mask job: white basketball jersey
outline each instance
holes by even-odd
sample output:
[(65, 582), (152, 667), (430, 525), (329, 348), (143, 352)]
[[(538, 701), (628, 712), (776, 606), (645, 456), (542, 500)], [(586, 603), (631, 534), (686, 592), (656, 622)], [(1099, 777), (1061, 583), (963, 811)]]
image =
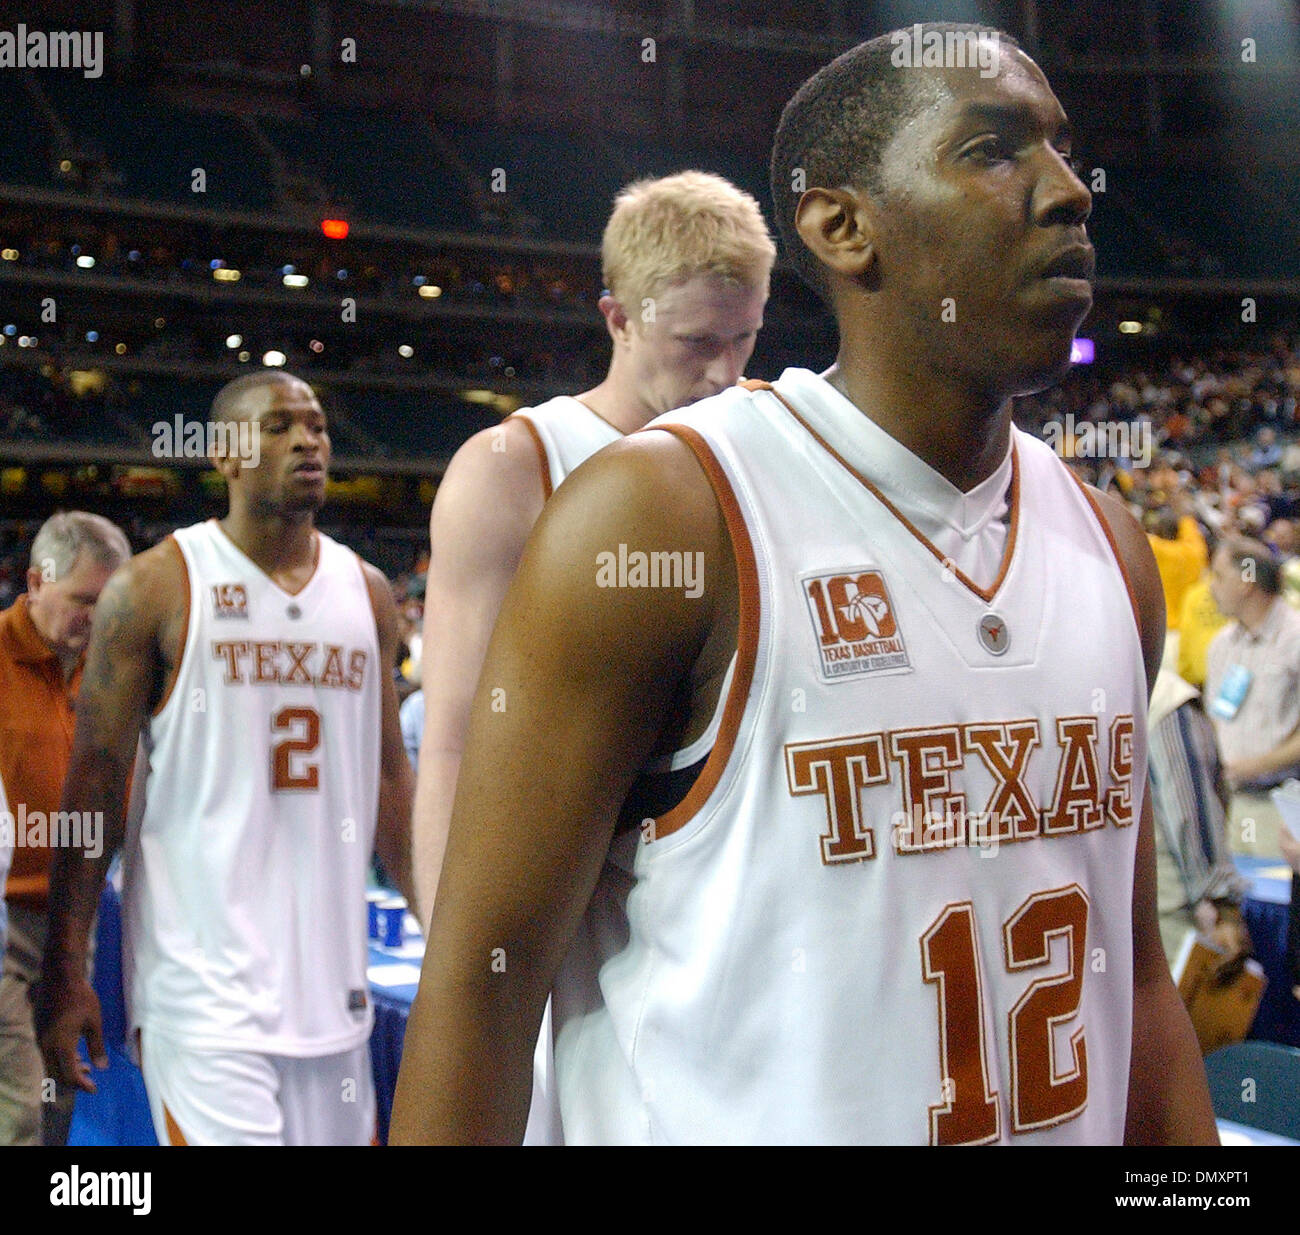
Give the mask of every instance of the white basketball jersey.
[(1131, 894), (1145, 767), (1146, 682), (1134, 607), (1108, 531), (1085, 493), (1045, 445), (1013, 429), (1008, 524), (997, 574), (975, 581), (931, 545), (880, 492), (899, 477), (881, 471), (860, 411), (812, 372), (789, 369), (772, 389), (735, 389), (655, 421), (688, 443), (711, 480), (734, 542), (740, 583), (739, 650), (718, 740), (695, 785), (676, 809), (617, 839), (554, 993), (556, 1064), (566, 1142), (711, 1143), (1120, 1143), (1124, 1132), (1132, 1021)]
[(560, 396), (536, 407), (517, 411), (514, 415), (528, 424), (533, 433), (543, 464), (545, 495), (547, 499), (565, 478), (591, 455), (623, 436), (621, 432), (577, 399), (569, 396)]
[[(624, 435), (575, 397), (560, 396), (536, 407), (517, 411), (514, 415), (527, 424), (537, 447), (542, 470), (544, 493), (546, 501), (568, 475), (595, 453)], [(545, 1008), (534, 1059), (534, 1082), (528, 1122), (523, 1143), (528, 1146), (558, 1145), (564, 1142), (554, 1084), (554, 1063), (552, 1051), (552, 1014), (549, 1000)]]
[(366, 875), (374, 840), (378, 801), (382, 675), (375, 619), (360, 560), (352, 551), (317, 532), (318, 560), (312, 579), (296, 594), (287, 593), (236, 547), (215, 519), (174, 533), (189, 576), (188, 624), (175, 685), (147, 727), (135, 782), (124, 864), (124, 971), (132, 1025), (198, 1047), (303, 1056), (339, 1053), (367, 1040), (373, 1020), (366, 975)]

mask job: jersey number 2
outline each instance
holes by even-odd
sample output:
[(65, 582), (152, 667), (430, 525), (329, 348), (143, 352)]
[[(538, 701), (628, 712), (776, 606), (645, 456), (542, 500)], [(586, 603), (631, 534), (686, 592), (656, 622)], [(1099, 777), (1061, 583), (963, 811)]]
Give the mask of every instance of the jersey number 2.
[[(1008, 972), (1040, 967), (1049, 963), (1051, 937), (1065, 936), (1068, 965), (1066, 972), (1038, 978), (1030, 984), (1008, 1015), (1011, 1132), (1025, 1133), (1064, 1122), (1081, 1112), (1088, 1096), (1087, 1050), (1081, 1025), (1068, 1038), (1068, 1059), (1058, 1059), (1056, 1031), (1077, 1017), (1082, 985), (1089, 901), (1081, 889), (1075, 885), (1030, 895), (1003, 925), (1003, 959)], [(921, 937), (923, 977), (938, 987), (940, 1068), (943, 1081), (942, 1101), (929, 1107), (931, 1144), (979, 1144), (999, 1138), (1001, 1109), (989, 1078), (982, 976), (972, 904), (962, 902), (947, 906)]]
[(309, 755), (318, 749), (320, 738), (320, 715), (315, 709), (307, 707), (283, 707), (271, 717), (271, 732), (291, 734), (272, 746), (272, 787), (274, 791), (313, 791), (319, 789), (319, 767), (314, 762), (295, 768), (293, 755)]

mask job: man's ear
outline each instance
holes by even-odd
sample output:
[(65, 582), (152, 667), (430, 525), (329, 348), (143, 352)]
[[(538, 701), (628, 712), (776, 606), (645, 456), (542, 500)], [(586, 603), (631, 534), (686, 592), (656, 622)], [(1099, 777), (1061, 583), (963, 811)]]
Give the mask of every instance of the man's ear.
[(799, 236), (817, 259), (832, 271), (850, 280), (857, 281), (870, 272), (875, 262), (875, 231), (871, 212), (867, 203), (852, 190), (819, 188), (804, 191), (796, 210), (794, 222)]
[(598, 307), (605, 319), (609, 334), (615, 343), (625, 342), (633, 328), (625, 308), (621, 301), (607, 293), (598, 300)]
[(208, 460), (213, 468), (221, 474), (228, 483), (239, 475), (241, 463), (237, 453), (227, 453), (219, 440), (214, 439), (211, 443), (208, 455)]

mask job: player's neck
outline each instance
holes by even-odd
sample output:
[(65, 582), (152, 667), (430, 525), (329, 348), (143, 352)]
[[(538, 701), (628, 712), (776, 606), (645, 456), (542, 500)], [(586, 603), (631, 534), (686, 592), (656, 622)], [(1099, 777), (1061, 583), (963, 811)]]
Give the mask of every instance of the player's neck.
[(632, 433), (642, 428), (659, 413), (655, 409), (645, 404), (631, 382), (626, 379), (615, 362), (606, 378), (597, 386), (576, 396), (579, 401), (624, 434)]
[(317, 550), (314, 521), (310, 511), (286, 516), (255, 517), (246, 510), (233, 508), (221, 522), (222, 529), (235, 545), (267, 574), (274, 577), (289, 572), (314, 568)]
[(1011, 400), (976, 397), (964, 385), (935, 379), (933, 375), (913, 373), (900, 366), (879, 363), (874, 355), (868, 358), (848, 355), (843, 347), (836, 363), (822, 375), (878, 426), (965, 494), (993, 474), (1006, 457), (1011, 419)]

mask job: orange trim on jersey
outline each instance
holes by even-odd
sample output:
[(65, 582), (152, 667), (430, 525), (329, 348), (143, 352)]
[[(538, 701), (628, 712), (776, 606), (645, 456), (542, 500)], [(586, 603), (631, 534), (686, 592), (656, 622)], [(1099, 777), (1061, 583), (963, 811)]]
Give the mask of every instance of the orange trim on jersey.
[(1013, 560), (1019, 525), (1019, 476), (1018, 457), (1013, 439), (1011, 478), (1009, 491), (1010, 521), (998, 574), (988, 589), (981, 588), (966, 575), (921, 532), (907, 518), (876, 486), (853, 467), (832, 447), (774, 387), (768, 386), (772, 392), (806, 431), (893, 515), (914, 538), (922, 544), (945, 569), (950, 571), (964, 586), (987, 604), (991, 603), (1001, 586)]
[(762, 390), (770, 390), (775, 393), (774, 388), (771, 383), (758, 379), (741, 379), (738, 384), (747, 391), (754, 392)]
[(545, 447), (537, 427), (527, 416), (515, 413), (509, 419), (518, 419), (527, 429), (531, 436), (538, 455), (544, 494), (544, 501), (548, 501), (553, 493), (549, 470), (549, 462)]
[(1100, 506), (1089, 487), (1066, 466), (1065, 471), (1078, 486), (1093, 512), (1109, 545), (1126, 588), (1140, 640), (1143, 632), (1141, 612), (1129, 573), (1111, 528)]
[(188, 1143), (175, 1121), (170, 1111), (164, 1103), (163, 1110), (166, 1130), (170, 1146), (187, 1146)]
[(728, 762), (735, 743), (753, 679), (760, 626), (760, 608), (757, 570), (752, 541), (738, 502), (723, 470), (712, 450), (699, 433), (685, 426), (670, 424), (657, 427), (676, 436), (689, 447), (707, 476), (724, 517), (735, 555), (739, 586), (738, 641), (736, 665), (717, 736), (703, 768), (683, 800), (656, 821), (653, 836), (657, 839), (677, 831), (701, 809), (717, 785)]
[(156, 718), (162, 711), (169, 700), (181, 674), (186, 648), (191, 611), (193, 590), (190, 579), (188, 566), (185, 557), (173, 535), (168, 534), (163, 543), (171, 545), (180, 559), (186, 587), (185, 606), (185, 616), (178, 645), (178, 655), (174, 675), (168, 684), (160, 701), (151, 714)]

